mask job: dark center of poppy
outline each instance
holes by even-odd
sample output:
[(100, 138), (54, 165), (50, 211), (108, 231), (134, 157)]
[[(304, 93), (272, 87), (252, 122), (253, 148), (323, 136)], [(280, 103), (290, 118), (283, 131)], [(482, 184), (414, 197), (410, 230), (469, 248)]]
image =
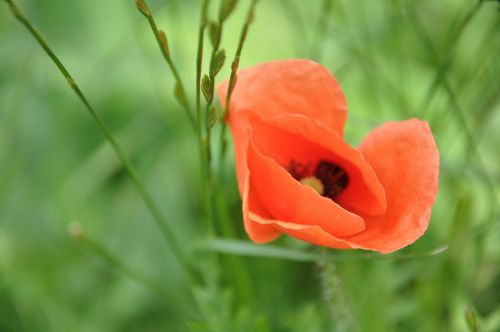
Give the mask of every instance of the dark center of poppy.
[(349, 177), (343, 168), (336, 164), (328, 161), (320, 160), (314, 169), (311, 169), (311, 163), (303, 164), (292, 160), (289, 165), (288, 170), (293, 177), (304, 184), (310, 184), (312, 179), (316, 179), (320, 181), (322, 185), (322, 190), (318, 190), (317, 186), (313, 186), (315, 190), (323, 196), (334, 200), (345, 190), (349, 183)]

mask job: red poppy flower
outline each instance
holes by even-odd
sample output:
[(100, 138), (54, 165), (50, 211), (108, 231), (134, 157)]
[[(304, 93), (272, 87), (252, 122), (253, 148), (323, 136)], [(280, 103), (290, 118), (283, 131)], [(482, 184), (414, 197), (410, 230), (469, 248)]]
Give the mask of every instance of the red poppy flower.
[[(431, 132), (427, 123), (417, 119), (385, 123), (368, 134), (358, 148), (351, 147), (343, 139), (343, 128), (348, 113), (343, 93), (337, 81), (326, 68), (309, 60), (286, 60), (262, 64), (239, 72), (237, 83), (231, 98), (228, 121), (233, 136), (239, 189), (243, 202), (244, 226), (251, 240), (257, 243), (265, 243), (273, 240), (283, 233), (313, 244), (335, 248), (360, 248), (390, 253), (412, 243), (424, 233), (428, 226), (431, 210), (438, 190), (439, 155)], [(228, 82), (218, 85), (219, 100), (225, 102)]]

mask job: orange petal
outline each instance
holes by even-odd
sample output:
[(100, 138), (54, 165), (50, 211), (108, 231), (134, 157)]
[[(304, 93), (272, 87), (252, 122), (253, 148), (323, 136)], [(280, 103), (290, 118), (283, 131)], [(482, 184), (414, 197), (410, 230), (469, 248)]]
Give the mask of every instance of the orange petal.
[(368, 215), (379, 215), (384, 213), (386, 209), (386, 203), (385, 192), (374, 171), (359, 152), (348, 145), (335, 133), (314, 120), (302, 115), (292, 114), (278, 117), (266, 123), (259, 120), (254, 117), (250, 118), (250, 125), (252, 129), (252, 136), (259, 152), (273, 159), (283, 167), (287, 167), (292, 159), (303, 164), (320, 160), (327, 160), (336, 164), (343, 168), (349, 176), (349, 184), (342, 194), (337, 197), (337, 202), (343, 207), (353, 212), (361, 212)]
[(252, 241), (256, 243), (265, 243), (273, 240), (283, 232), (293, 237), (313, 244), (341, 249), (355, 246), (350, 244), (327, 233), (321, 227), (314, 225), (301, 225), (274, 219), (269, 214), (265, 209), (257, 196), (253, 187), (247, 179), (245, 187), (245, 194), (243, 198), (243, 211), (246, 231)]
[[(229, 120), (238, 114), (239, 110), (246, 110), (257, 113), (262, 116), (265, 121), (281, 115), (293, 113), (302, 114), (315, 119), (341, 136), (343, 136), (343, 129), (347, 114), (347, 108), (344, 95), (339, 84), (330, 72), (323, 66), (309, 60), (299, 59), (294, 59), (264, 63), (238, 72), (236, 85), (231, 97)], [(221, 103), (225, 104), (228, 84), (227, 80), (217, 87), (218, 93)]]
[(251, 212), (249, 214), (254, 222), (262, 225), (263, 226), (273, 227), (278, 230), (300, 240), (308, 242), (317, 245), (340, 249), (355, 248), (355, 246), (344, 241), (324, 231), (321, 227), (314, 225), (302, 225), (263, 217), (255, 213)]
[(243, 203), (242, 207), (243, 211), (243, 218), (245, 230), (251, 240), (256, 243), (264, 243), (269, 242), (277, 238), (281, 234), (276, 228), (271, 225), (260, 223), (256, 221), (252, 214), (253, 213), (264, 216), (268, 216), (268, 213), (256, 195), (251, 194), (249, 176), (245, 178), (244, 193), (242, 197)]
[(373, 130), (362, 142), (360, 149), (365, 158), (371, 165), (385, 189), (387, 200), (387, 210), (384, 215), (376, 217), (364, 217), (367, 227), (365, 231), (354, 236), (343, 238), (365, 249), (375, 250), (383, 253), (390, 253), (412, 243), (424, 233), (428, 226), (431, 209), (438, 191), (439, 164), (439, 154), (428, 124), (417, 119), (413, 119), (403, 122), (388, 122)]
[(239, 191), (242, 198), (244, 195), (244, 187), (246, 180), (248, 176), (247, 155), (249, 140), (249, 131), (250, 126), (247, 117), (239, 116), (241, 117), (233, 117), (230, 122), (230, 126), (231, 132), (233, 138), (233, 142), (236, 166), (236, 172)]
[(256, 194), (269, 214), (279, 219), (302, 225), (314, 225), (319, 227), (325, 232), (334, 236), (349, 236), (363, 231), (365, 227), (362, 218), (344, 209), (330, 199), (321, 196), (309, 186), (304, 185), (297, 181), (281, 166), (274, 160), (259, 153), (251, 140), (248, 153), (248, 166), (250, 170), (250, 180)]

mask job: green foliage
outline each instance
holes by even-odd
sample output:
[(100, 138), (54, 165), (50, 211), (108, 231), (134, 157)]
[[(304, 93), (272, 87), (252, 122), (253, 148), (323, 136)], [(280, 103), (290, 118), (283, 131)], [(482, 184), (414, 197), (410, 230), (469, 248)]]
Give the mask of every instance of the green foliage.
[[(500, 45), (498, 4), (494, 1), (414, 0), (259, 1), (241, 56), (233, 62), (250, 1), (211, 1), (207, 38), (220, 47), (211, 61), (209, 43), (205, 49), (203, 71), (221, 79), (203, 78), (201, 88), (207, 102), (212, 103), (214, 85), (231, 74), (231, 61), (235, 69), (274, 59), (308, 57), (324, 64), (334, 73), (343, 88), (350, 109), (345, 138), (355, 146), (370, 129), (383, 122), (418, 117), (430, 122), (441, 154), (440, 190), (428, 232), (413, 245), (391, 256), (353, 251), (324, 251), (285, 237), (270, 245), (252, 245), (244, 233), (232, 154), (213, 169), (224, 169), (217, 188), (220, 200), (231, 208), (225, 217), (216, 209), (213, 214), (228, 221), (229, 228), (214, 238), (206, 238), (196, 140), (184, 109), (194, 94), (199, 2), (161, 0), (135, 3), (145, 16), (152, 14), (169, 37), (159, 31), (160, 46), (174, 62), (184, 86), (168, 71), (146, 21), (132, 2), (113, 0), (101, 2), (31, 1), (15, 2), (42, 34), (72, 75), (126, 155), (185, 248), (193, 252), (201, 277), (198, 281), (186, 277), (108, 142), (42, 50), (10, 13), (6, 2), (0, 6), (0, 63), (0, 331), (354, 331), (499, 331), (500, 258), (499, 203), (500, 163), (497, 146), (500, 141)], [(87, 239), (82, 241), (67, 233), (68, 224), (79, 222)], [(207, 116), (211, 131), (218, 131), (216, 107), (209, 106)], [(218, 22), (222, 12), (223, 34)]]
[(211, 64), (211, 72), (213, 76), (216, 76), (220, 71), (223, 67), (225, 60), (226, 56), (225, 55), (225, 51), (223, 50), (218, 50), (215, 55)]
[(209, 35), (212, 46), (215, 46), (219, 44), (220, 38), (220, 34), (221, 34), (220, 30), (220, 26), (214, 21), (209, 21), (208, 28), (209, 26)]
[(469, 307), (471, 306), (466, 306), (464, 313), (465, 317), (468, 327), (471, 332), (476, 332), (480, 331), (479, 326), (478, 320), (472, 308)]
[(210, 87), (211, 85), (209, 76), (205, 74), (202, 79), (201, 88), (203, 95), (207, 103), (211, 103), (213, 99), (213, 91), (211, 91)]
[(210, 129), (216, 124), (218, 116), (217, 114), (217, 110), (214, 106), (210, 106), (208, 110), (208, 115), (207, 113), (208, 119), (207, 121), (208, 129)]

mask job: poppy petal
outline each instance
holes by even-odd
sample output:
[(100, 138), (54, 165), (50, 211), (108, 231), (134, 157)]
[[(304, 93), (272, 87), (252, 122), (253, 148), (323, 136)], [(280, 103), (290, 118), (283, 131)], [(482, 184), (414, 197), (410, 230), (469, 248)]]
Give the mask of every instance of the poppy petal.
[(264, 243), (272, 241), (283, 232), (298, 239), (317, 245), (340, 249), (352, 248), (356, 248), (355, 244), (349, 243), (326, 232), (320, 227), (316, 225), (304, 225), (273, 219), (265, 209), (255, 193), (255, 189), (247, 179), (245, 190), (245, 194), (243, 199), (245, 227), (251, 240), (256, 243)]
[(250, 212), (249, 214), (253, 221), (262, 225), (263, 226), (273, 227), (293, 237), (313, 244), (327, 247), (340, 249), (355, 248), (354, 245), (340, 239), (326, 232), (320, 227), (316, 225), (302, 225), (263, 217), (256, 213)]
[(234, 151), (236, 167), (236, 171), (238, 187), (241, 197), (245, 196), (244, 195), (244, 185), (248, 176), (247, 154), (249, 141), (249, 134), (250, 126), (247, 117), (239, 116), (230, 118), (230, 128), (234, 143)]
[(388, 122), (373, 130), (362, 142), (360, 150), (365, 158), (371, 165), (385, 189), (387, 200), (387, 210), (384, 215), (376, 217), (364, 217), (367, 227), (365, 231), (354, 236), (345, 239), (365, 249), (375, 250), (384, 253), (390, 253), (412, 243), (422, 235), (428, 227), (431, 209), (438, 191), (439, 163), (439, 154), (433, 136), (427, 123), (416, 118), (401, 122)]
[(286, 167), (292, 159), (305, 165), (310, 161), (327, 160), (340, 166), (349, 176), (349, 184), (336, 201), (343, 207), (355, 213), (360, 212), (370, 215), (379, 215), (384, 213), (386, 209), (386, 201), (384, 189), (370, 165), (364, 159), (360, 152), (350, 146), (335, 133), (312, 119), (299, 114), (291, 114), (278, 117), (266, 123), (259, 120), (254, 116), (249, 119), (253, 134), (253, 140), (259, 152), (277, 161), (281, 166)]
[(318, 226), (326, 232), (334, 236), (349, 236), (363, 231), (365, 227), (363, 219), (357, 215), (346, 210), (328, 198), (320, 196), (314, 189), (297, 181), (281, 166), (274, 160), (259, 153), (259, 152), (251, 140), (248, 153), (248, 166), (251, 171), (250, 182), (262, 204), (271, 215), (297, 224)]
[(280, 233), (276, 228), (271, 225), (258, 222), (256, 222), (250, 211), (256, 214), (265, 216), (269, 215), (256, 195), (250, 194), (250, 184), (249, 175), (246, 176), (244, 188), (244, 193), (242, 197), (243, 203), (242, 207), (243, 209), (243, 218), (245, 230), (251, 240), (256, 243), (264, 243), (272, 241), (278, 237), (279, 237)]
[[(267, 120), (285, 114), (302, 114), (315, 119), (338, 134), (343, 138), (343, 129), (347, 114), (347, 108), (345, 98), (340, 86), (331, 73), (323, 66), (309, 60), (301, 59), (286, 60), (269, 62), (238, 71), (237, 76), (237, 82), (231, 96), (229, 120), (238, 114), (239, 110), (246, 110), (260, 114)], [(219, 98), (223, 107), (226, 101), (228, 82), (227, 80), (217, 86)]]

